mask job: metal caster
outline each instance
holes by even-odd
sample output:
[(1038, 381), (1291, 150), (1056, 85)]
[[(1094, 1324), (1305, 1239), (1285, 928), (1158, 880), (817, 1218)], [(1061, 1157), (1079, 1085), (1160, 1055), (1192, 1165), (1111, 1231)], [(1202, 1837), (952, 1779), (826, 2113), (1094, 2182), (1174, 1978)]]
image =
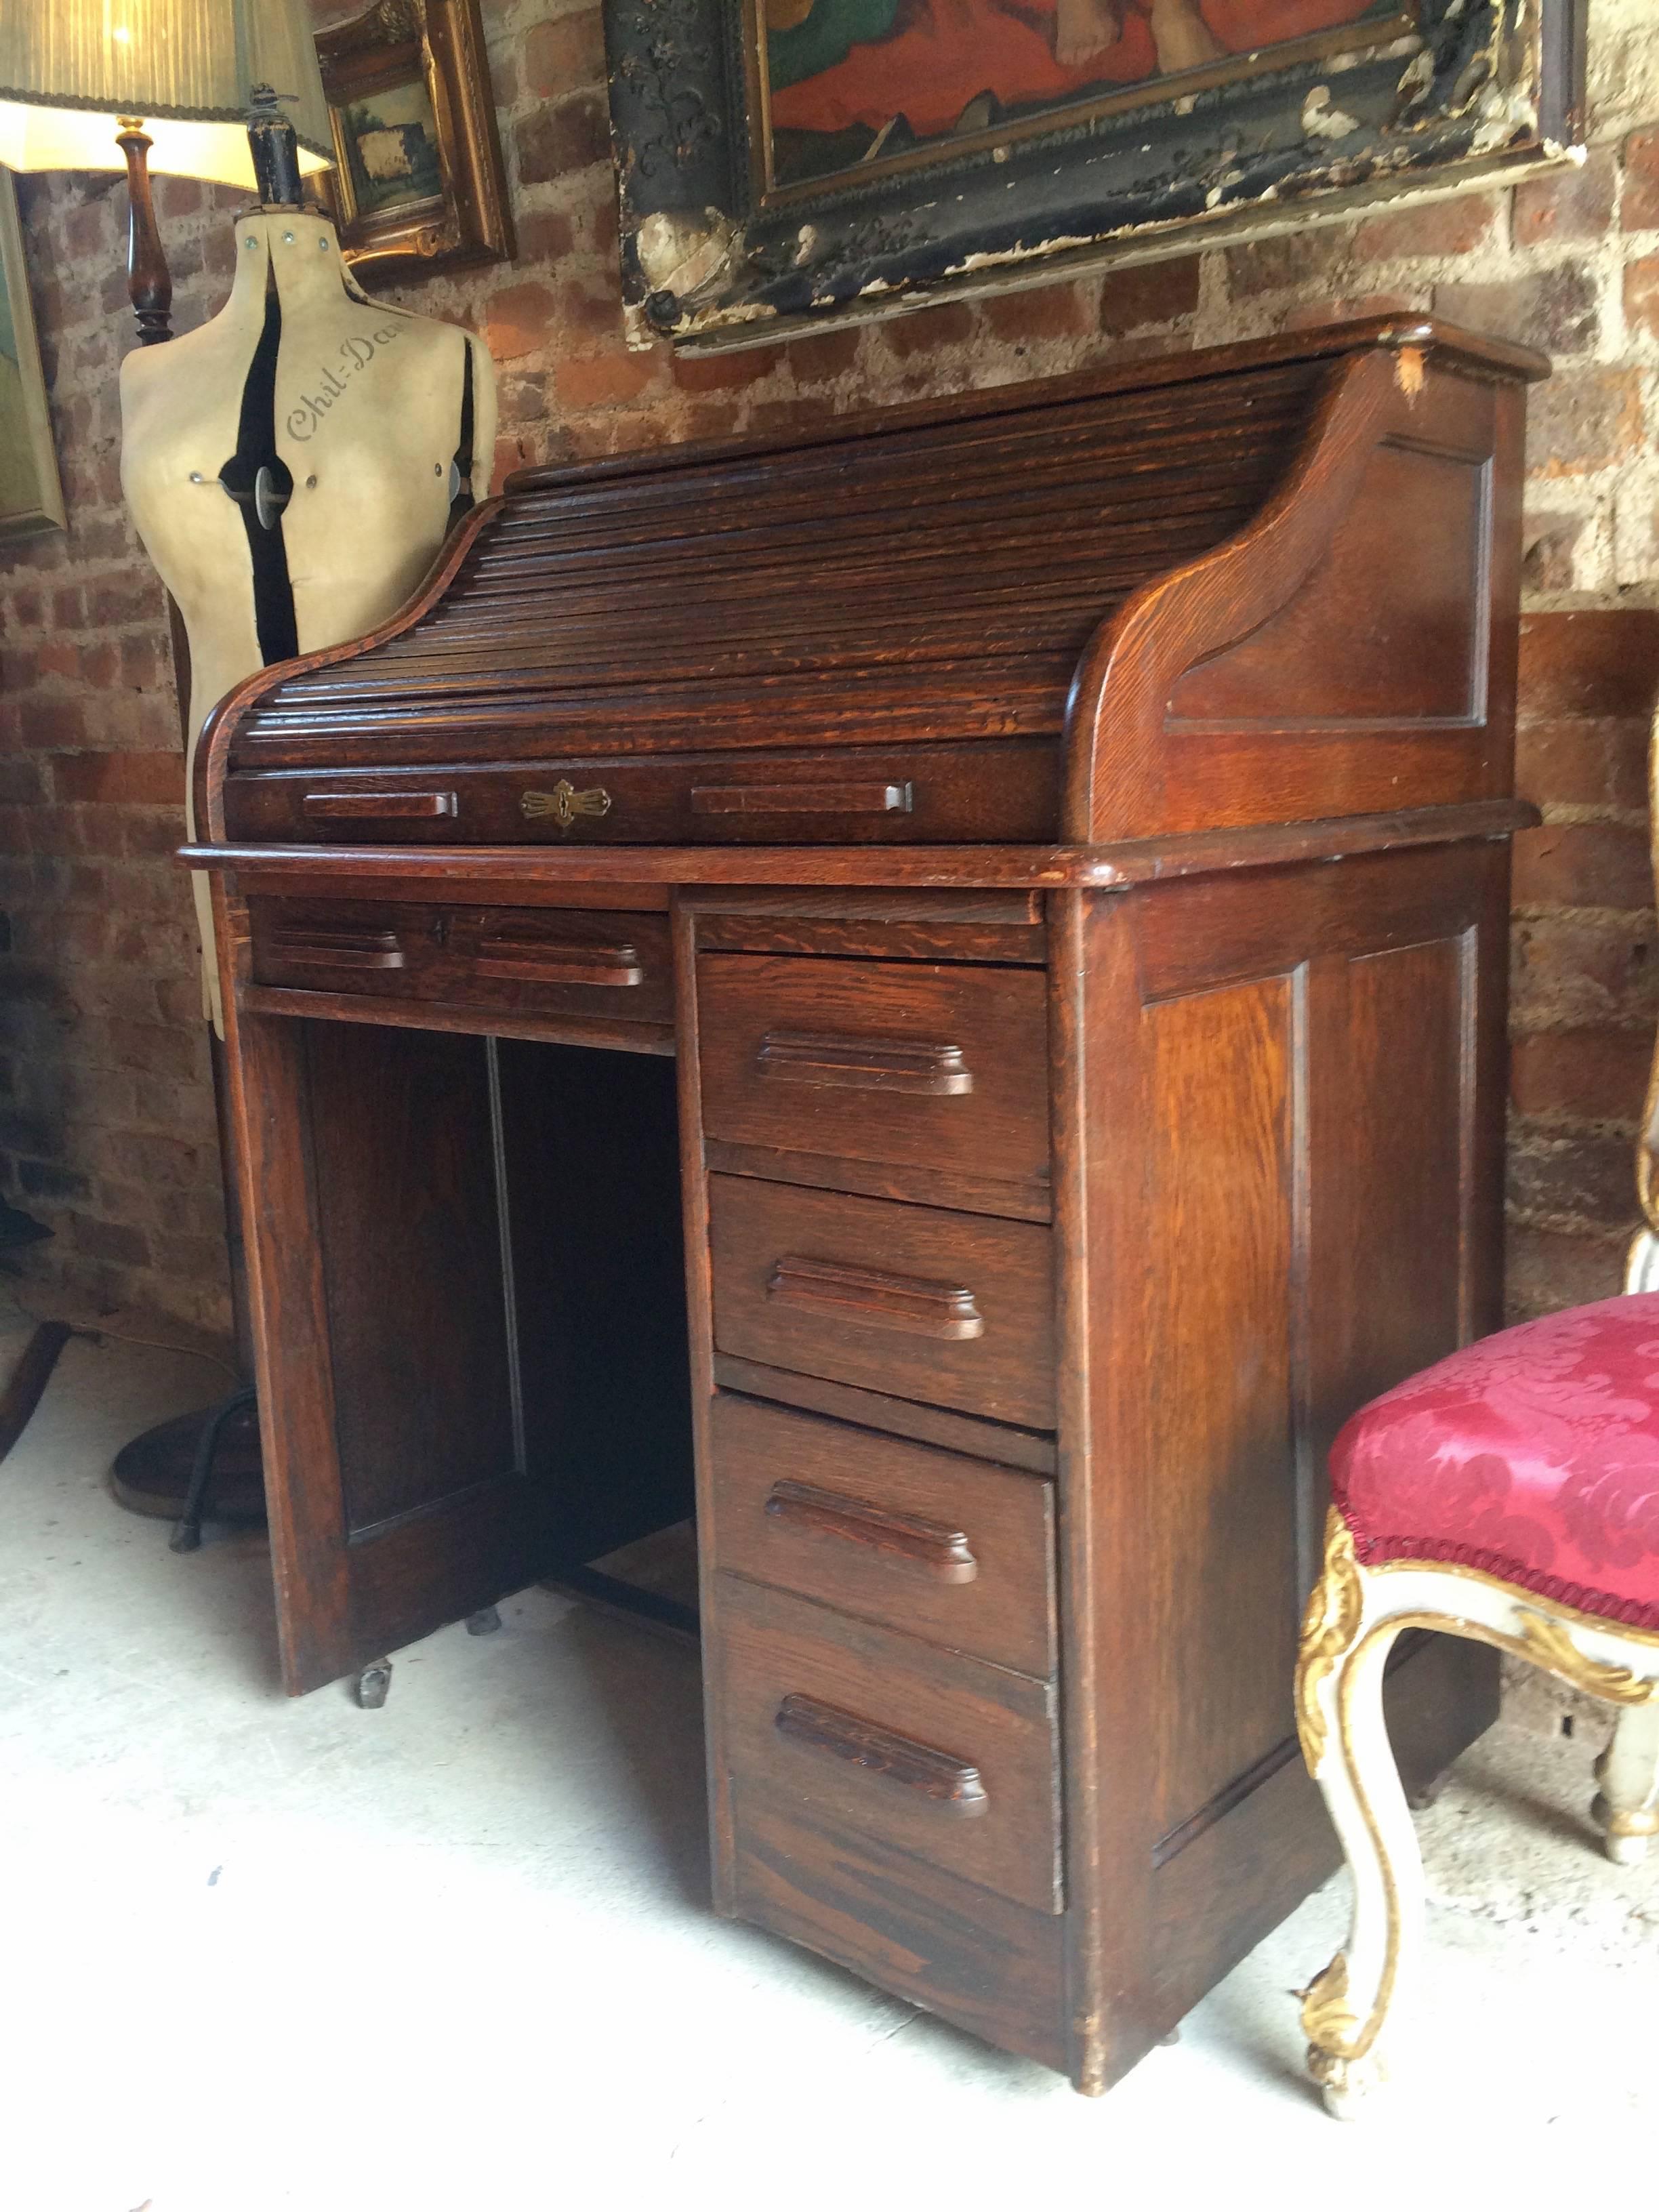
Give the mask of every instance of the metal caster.
[(465, 1624), (468, 1635), (481, 1636), (493, 1633), (500, 1630), (502, 1625), (498, 1608), (493, 1605), (485, 1607), (467, 1617)]
[(390, 1660), (380, 1660), (368, 1666), (359, 1674), (356, 1685), (356, 1703), (362, 1711), (375, 1711), (384, 1707), (387, 1700), (392, 1668)]
[(1179, 2045), (1182, 2039), (1182, 2029), (1177, 2026), (1158, 2039), (1158, 2047), (1171, 2047)]

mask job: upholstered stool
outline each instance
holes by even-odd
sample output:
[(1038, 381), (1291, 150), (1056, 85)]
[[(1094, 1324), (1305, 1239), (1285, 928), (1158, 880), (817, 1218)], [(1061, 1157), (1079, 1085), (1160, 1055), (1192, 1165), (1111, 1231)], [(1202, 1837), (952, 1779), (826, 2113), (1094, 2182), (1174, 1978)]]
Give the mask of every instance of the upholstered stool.
[(1416, 1840), (1382, 1721), (1380, 1691), (1389, 1650), (1402, 1630), (1420, 1627), (1474, 1638), (1540, 1665), (1565, 1682), (1625, 1710), (1596, 1771), (1601, 1790), (1592, 1810), (1615, 1860), (1639, 1858), (1659, 1825), (1659, 1291), (1611, 1298), (1506, 1330), (1458, 1352), (1372, 1401), (1348, 1422), (1334, 1445), (1324, 1571), (1308, 1607), (1297, 1674), (1296, 1704), (1303, 1749), (1342, 1842), (1354, 1883), (1350, 1941), (1307, 1992), (1302, 2009), (1311, 2070), (1332, 2112), (1346, 2118), (1382, 2076), (1381, 2051), (1391, 2010), (1412, 1979), (1421, 1950), (1422, 1876)]

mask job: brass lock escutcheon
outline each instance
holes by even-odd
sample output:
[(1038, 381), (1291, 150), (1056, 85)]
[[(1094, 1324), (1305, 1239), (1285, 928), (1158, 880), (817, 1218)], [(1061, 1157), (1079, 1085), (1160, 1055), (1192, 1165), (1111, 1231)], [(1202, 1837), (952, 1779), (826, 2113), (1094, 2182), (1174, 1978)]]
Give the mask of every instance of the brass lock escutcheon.
[(526, 820), (552, 819), (561, 830), (568, 830), (579, 817), (600, 818), (609, 813), (612, 802), (610, 793), (599, 786), (578, 792), (568, 780), (562, 778), (550, 792), (526, 792), (520, 798), (520, 811)]

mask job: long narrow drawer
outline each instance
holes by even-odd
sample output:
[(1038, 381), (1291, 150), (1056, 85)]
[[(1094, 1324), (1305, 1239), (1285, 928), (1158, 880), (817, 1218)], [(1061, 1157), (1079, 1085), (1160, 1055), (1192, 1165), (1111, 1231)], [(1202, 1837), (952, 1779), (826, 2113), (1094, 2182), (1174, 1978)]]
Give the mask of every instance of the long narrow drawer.
[(1041, 1225), (717, 1175), (709, 1178), (715, 1348), (724, 1353), (1032, 1428), (1054, 1425), (1054, 1313), (1050, 1232)]
[(1053, 1488), (1041, 1478), (723, 1392), (712, 1407), (713, 1528), (704, 1533), (716, 1565), (963, 1653), (1039, 1676), (1053, 1673), (1055, 1656)]
[(733, 1783), (760, 1787), (799, 1817), (826, 1820), (1040, 1911), (1058, 1913), (1062, 1905), (1058, 1793), (1057, 1693), (1054, 1685), (985, 1664), (726, 1576), (717, 1578), (716, 1620), (707, 1642), (718, 1670), (725, 1758)]
[(712, 953), (698, 961), (699, 1045), (703, 1120), (710, 1139), (1016, 1182), (1046, 1183), (1048, 1171), (1045, 975), (1035, 969)]
[(740, 1915), (843, 1964), (865, 1978), (1002, 2047), (1063, 2071), (1067, 2066), (1063, 1917), (1018, 1905), (912, 1856), (780, 1805), (763, 1790), (749, 1784), (734, 1790), (733, 1901)]
[(384, 765), (392, 736), (377, 729), (358, 742), (368, 757), (357, 768), (334, 766), (355, 743), (349, 736), (328, 739), (329, 767), (295, 766), (292, 756), (307, 750), (271, 734), (243, 738), (224, 793), (227, 832), (232, 840), (364, 843), (778, 844), (1045, 842), (1059, 834), (1060, 747), (1054, 738), (829, 749), (725, 750), (695, 756), (571, 757), (400, 768)]
[(250, 901), (253, 978), (261, 984), (560, 1015), (589, 1014), (622, 1021), (665, 1024), (672, 1020), (672, 965), (667, 920), (662, 914), (268, 898)]

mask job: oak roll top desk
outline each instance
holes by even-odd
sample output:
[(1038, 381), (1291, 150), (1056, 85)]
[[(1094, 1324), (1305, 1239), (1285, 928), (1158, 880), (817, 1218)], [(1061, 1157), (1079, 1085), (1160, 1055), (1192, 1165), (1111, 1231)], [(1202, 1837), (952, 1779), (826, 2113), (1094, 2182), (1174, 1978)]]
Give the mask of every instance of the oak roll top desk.
[[(463, 523), (416, 601), (369, 639), (263, 672), (222, 704), (199, 754), (195, 864), (214, 871), (286, 1684), (304, 1692), (539, 1578), (574, 1573), (696, 1508), (716, 1900), (1094, 2091), (1114, 2081), (1335, 1863), (1335, 1846), (1296, 1753), (1291, 1689), (1299, 1611), (1318, 1558), (1324, 1446), (1358, 1402), (1498, 1321), (1504, 982), (1515, 674), (1525, 351), (1395, 318), (884, 412), (769, 441), (692, 447), (522, 473)], [(1407, 1768), (1435, 1772), (1493, 1715), (1490, 1654), (1424, 1638), (1392, 1685)]]

